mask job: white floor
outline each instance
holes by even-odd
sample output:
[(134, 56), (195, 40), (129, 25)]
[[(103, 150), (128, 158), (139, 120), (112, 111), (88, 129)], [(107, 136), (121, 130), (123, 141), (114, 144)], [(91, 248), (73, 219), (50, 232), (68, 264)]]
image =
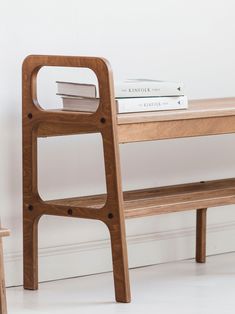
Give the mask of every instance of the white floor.
[(193, 259), (179, 262), (157, 265), (130, 270), (132, 294), (132, 303), (128, 304), (119, 304), (114, 302), (114, 293), (113, 288), (112, 273), (108, 273), (39, 284), (41, 288), (37, 291), (25, 291), (20, 287), (7, 289), (9, 314), (46, 313), (66, 314), (79, 313), (103, 313), (101, 314), (124, 313), (133, 314), (139, 313), (152, 314), (150, 313), (163, 314), (170, 313), (175, 314), (179, 313), (192, 314), (197, 313), (204, 314), (220, 314), (235, 313), (235, 253), (231, 253), (209, 257), (206, 264), (196, 264)]

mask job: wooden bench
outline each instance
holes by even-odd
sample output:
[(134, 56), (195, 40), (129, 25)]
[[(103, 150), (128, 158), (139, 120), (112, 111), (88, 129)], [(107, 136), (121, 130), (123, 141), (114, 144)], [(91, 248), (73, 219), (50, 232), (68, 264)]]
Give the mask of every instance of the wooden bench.
[(3, 256), (3, 252), (2, 237), (10, 235), (9, 234), (9, 230), (5, 229), (0, 229), (0, 314), (6, 314), (7, 312), (6, 294), (5, 289), (5, 282), (4, 269)]
[[(228, 98), (190, 101), (188, 110), (123, 114), (117, 115), (115, 102), (112, 73), (109, 63), (102, 58), (59, 56), (30, 56), (25, 59), (23, 66), (23, 208), (24, 250), (24, 289), (38, 289), (38, 249), (37, 245), (38, 221), (42, 215), (54, 215), (68, 217), (95, 219), (103, 221), (109, 229), (111, 240), (116, 301), (121, 302), (130, 302), (130, 292), (125, 225), (125, 219), (188, 210), (196, 210), (196, 262), (205, 262), (206, 250), (206, 212), (208, 207), (212, 207), (235, 203), (235, 178), (204, 182), (200, 182), (126, 192), (122, 192), (119, 152), (119, 144), (124, 143), (198, 136), (204, 136), (231, 133), (235, 133), (235, 98)], [(54, 200), (44, 200), (39, 196), (37, 181), (37, 141), (38, 137), (60, 136), (87, 133), (102, 133), (103, 143), (107, 194)], [(59, 110), (44, 110), (37, 101), (37, 74), (42, 66), (78, 67), (89, 68), (94, 71), (97, 76), (99, 84), (100, 105), (96, 113), (92, 114)]]

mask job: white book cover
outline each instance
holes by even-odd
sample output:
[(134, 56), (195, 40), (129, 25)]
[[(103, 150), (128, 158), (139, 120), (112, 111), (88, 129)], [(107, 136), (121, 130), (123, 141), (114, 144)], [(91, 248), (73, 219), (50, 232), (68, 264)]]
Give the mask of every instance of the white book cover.
[[(141, 98), (124, 98), (116, 100), (117, 110), (118, 113), (128, 113), (139, 112), (158, 111), (167, 110), (188, 109), (188, 101), (186, 96), (179, 96), (177, 97), (153, 97), (145, 98), (147, 97)], [(90, 112), (94, 112), (98, 109), (99, 103), (99, 98), (87, 98), (62, 96), (63, 105), (63, 109), (66, 110), (77, 111)]]
[(182, 83), (177, 82), (163, 81), (159, 80), (143, 79), (129, 79), (122, 82), (117, 82), (115, 85), (115, 98), (140, 97), (148, 97), (169, 96), (179, 96), (184, 95), (184, 87)]
[(116, 100), (117, 104), (117, 109), (118, 113), (127, 113), (136, 112), (153, 111), (170, 110), (183, 109), (187, 109), (188, 107), (188, 100), (186, 96), (178, 96), (176, 97), (165, 97), (133, 98), (125, 98)]

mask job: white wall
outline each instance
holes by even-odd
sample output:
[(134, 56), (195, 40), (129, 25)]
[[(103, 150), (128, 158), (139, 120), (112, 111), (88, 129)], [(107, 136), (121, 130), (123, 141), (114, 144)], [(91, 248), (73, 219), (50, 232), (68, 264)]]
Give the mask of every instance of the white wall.
[[(0, 202), (2, 224), (12, 230), (11, 238), (5, 240), (7, 279), (8, 285), (21, 283), (22, 243), (21, 208), (22, 199), (21, 190), (21, 64), (27, 54), (53, 54), (102, 56), (107, 58), (112, 65), (115, 79), (145, 77), (183, 81), (187, 89), (187, 93), (190, 98), (235, 96), (235, 44), (234, 1), (200, 0), (118, 1), (42, 0), (38, 1), (20, 0), (0, 0), (0, 38), (1, 42), (0, 57), (0, 189), (1, 193)], [(124, 188), (128, 189), (172, 184), (186, 182), (235, 176), (235, 158), (234, 134), (225, 136), (172, 140), (124, 145), (120, 147)], [(40, 224), (40, 250), (41, 280), (72, 276), (108, 270), (112, 266), (107, 231), (100, 222), (51, 217), (44, 217)], [(104, 190), (102, 153), (98, 136), (90, 135), (39, 140), (40, 193), (48, 198), (97, 193)], [(138, 219), (127, 222), (127, 230), (130, 252), (129, 257), (131, 266), (136, 266), (190, 257), (194, 255), (194, 236), (195, 214), (191, 212)], [(235, 236), (235, 206), (209, 210), (208, 222), (210, 226), (208, 249), (210, 254), (234, 250), (235, 242), (229, 239)], [(59, 106), (59, 101), (55, 95), (55, 79), (82, 80), (81, 73), (73, 70), (43, 69), (39, 78), (40, 101), (47, 107)]]

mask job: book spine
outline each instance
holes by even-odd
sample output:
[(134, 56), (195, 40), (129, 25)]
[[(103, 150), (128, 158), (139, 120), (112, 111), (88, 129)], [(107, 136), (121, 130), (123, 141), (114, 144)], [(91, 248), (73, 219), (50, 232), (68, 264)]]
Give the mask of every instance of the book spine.
[(184, 95), (184, 89), (182, 85), (183, 84), (178, 84), (174, 83), (170, 84), (168, 83), (142, 84), (138, 84), (133, 83), (129, 84), (117, 84), (115, 87), (115, 97), (118, 98), (122, 98), (143, 97), (153, 97), (174, 96), (180, 96)]
[(124, 99), (120, 99), (116, 100), (117, 104), (117, 109), (118, 113), (142, 112), (147, 111), (154, 111), (169, 110), (184, 109), (188, 108), (188, 101), (186, 96), (181, 96), (179, 97), (164, 97), (142, 98)]

